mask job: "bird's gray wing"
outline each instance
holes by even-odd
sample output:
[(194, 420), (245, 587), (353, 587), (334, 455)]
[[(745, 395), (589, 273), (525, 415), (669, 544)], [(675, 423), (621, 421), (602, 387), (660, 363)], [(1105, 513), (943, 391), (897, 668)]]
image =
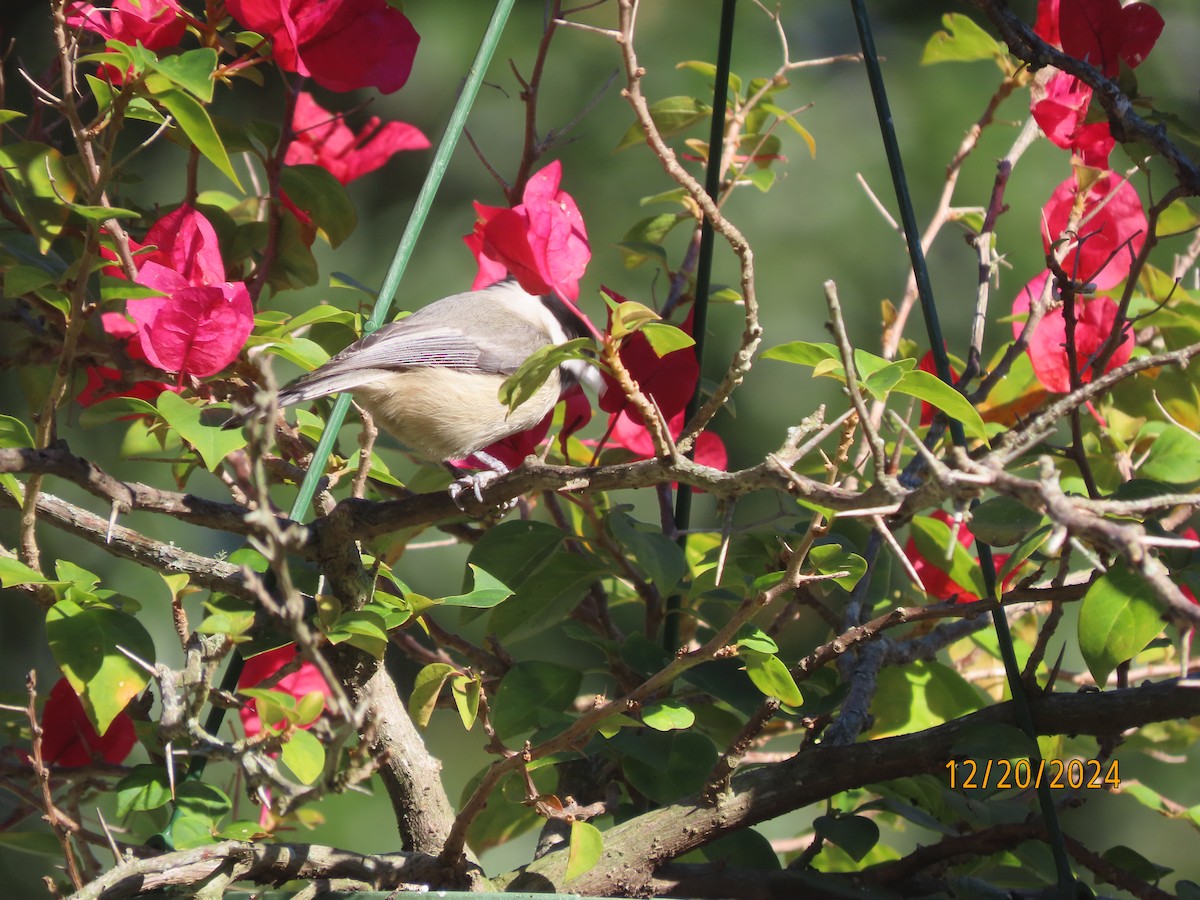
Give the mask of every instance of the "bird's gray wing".
[(509, 376), (534, 351), (549, 341), (548, 336), (533, 326), (499, 310), (481, 309), (477, 304), (471, 309), (470, 334), (452, 324), (454, 310), (442, 309), (435, 320), (420, 311), (402, 320), (385, 326), (348, 347), (312, 372), (299, 378), (280, 392), (279, 403), (285, 406), (352, 389), (375, 379), (383, 373), (423, 367), (446, 367), (461, 371)]

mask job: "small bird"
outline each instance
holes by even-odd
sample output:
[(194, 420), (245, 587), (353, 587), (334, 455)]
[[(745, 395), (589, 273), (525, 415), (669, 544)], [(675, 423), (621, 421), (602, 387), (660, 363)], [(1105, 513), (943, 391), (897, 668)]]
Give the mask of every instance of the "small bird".
[(532, 396), (511, 411), (499, 398), (500, 385), (538, 349), (589, 335), (584, 321), (557, 296), (529, 294), (511, 277), (483, 289), (454, 294), (434, 302), (403, 319), (384, 326), (351, 345), (308, 374), (302, 375), (280, 390), (277, 403), (282, 408), (348, 390), (378, 425), (416, 453), (440, 462), (474, 455), (495, 471), (461, 479), (450, 487), (454, 500), (469, 486), (479, 498), (483, 485), (509, 470), (502, 462), (479, 451), (497, 441), (535, 426), (552, 410), (563, 393), (578, 383), (599, 387), (598, 369), (582, 358), (563, 361)]

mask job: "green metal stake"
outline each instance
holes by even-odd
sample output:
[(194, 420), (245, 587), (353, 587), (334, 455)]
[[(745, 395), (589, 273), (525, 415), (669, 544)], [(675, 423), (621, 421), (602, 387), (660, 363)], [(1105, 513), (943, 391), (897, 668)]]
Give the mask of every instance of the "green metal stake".
[[(947, 384), (954, 384), (916, 219), (904, 172), (902, 159), (864, 0), (851, 0), (853, 11), (887, 157), (892, 175), (905, 235), (938, 377)], [(1037, 734), (1004, 610), (998, 607), (992, 610), (993, 624), (1020, 728), (1034, 741), (1034, 762), (1040, 758), (1036, 745)], [(1070, 865), (1060, 824), (1048, 784), (1039, 784), (1037, 794), (1055, 864), (1060, 895), (1066, 899), (1075, 895), (1076, 881)], [(990, 545), (975, 539), (988, 600), (996, 600), (996, 571)], [(966, 446), (966, 441), (962, 423), (950, 417), (949, 422), (952, 439), (957, 446)]]
[[(736, 0), (723, 0), (714, 86), (705, 191), (714, 202), (718, 199), (724, 146), (725, 122), (730, 74)], [(708, 308), (715, 235), (711, 221), (706, 217), (702, 220), (700, 245), (698, 253), (693, 323), (693, 334), (697, 364), (702, 371), (706, 338)], [(668, 652), (674, 653), (678, 646), (679, 614), (682, 604), (681, 594), (673, 594), (667, 599), (663, 629), (663, 643)], [(690, 526), (693, 492), (691, 486), (679, 484), (673, 521), (682, 547), (686, 542), (686, 532)], [(686, 408), (685, 421), (690, 421), (699, 409), (701, 395), (700, 378)]]
[[(371, 315), (364, 326), (364, 333), (368, 335), (383, 324), (453, 153), (465, 128), (465, 124), (514, 4), (515, 0), (498, 0), (497, 4), (445, 130), (385, 277)], [(334, 443), (347, 414), (351, 401), (350, 394), (341, 394), (335, 402), (307, 472), (290, 511), (292, 521), (300, 521), (307, 515)], [(232, 693), (235, 689), (244, 666), (243, 658), (235, 653), (222, 679), (221, 690)], [(151, 838), (147, 844), (165, 849), (173, 849), (172, 829), (180, 814), (177, 807), (163, 832)], [(221, 707), (213, 707), (206, 722), (206, 730), (213, 735), (221, 727), (226, 710)], [(205, 757), (197, 757), (189, 768), (184, 780), (199, 781), (207, 762)]]
[[(437, 192), (465, 126), (466, 121), (515, 0), (499, 0), (432, 162), (377, 298), (372, 314), (364, 326), (364, 333), (368, 335), (383, 324)], [(349, 409), (351, 399), (348, 394), (341, 394), (335, 403), (313, 458), (309, 471), (301, 486), (292, 509), (291, 518), (297, 521), (307, 514), (333, 443)]]

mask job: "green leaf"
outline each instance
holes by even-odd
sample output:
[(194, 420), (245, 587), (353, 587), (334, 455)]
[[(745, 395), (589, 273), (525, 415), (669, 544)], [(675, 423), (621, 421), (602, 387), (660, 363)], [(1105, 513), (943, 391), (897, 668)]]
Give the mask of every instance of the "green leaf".
[(638, 331), (646, 324), (659, 321), (661, 317), (653, 310), (645, 305), (634, 301), (616, 302), (606, 294), (602, 295), (611, 312), (611, 322), (610, 333), (615, 338), (623, 338)]
[(1021, 541), (1010, 555), (998, 572), (997, 583), (1002, 585), (1010, 574), (1015, 571), (1039, 549), (1049, 539), (1052, 529), (1048, 523), (1036, 530), (1028, 537)]
[(1103, 685), (1117, 665), (1130, 660), (1144, 649), (1163, 629), (1162, 608), (1151, 587), (1142, 577), (1122, 563), (1117, 563), (1088, 589), (1080, 609), (1078, 623), (1079, 646), (1089, 670), (1099, 685)]
[(208, 823), (210, 828), (216, 825), (233, 807), (227, 795), (217, 787), (201, 782), (183, 779), (176, 786), (176, 807), (183, 814)]
[(235, 641), (244, 640), (247, 633), (253, 626), (255, 619), (255, 613), (251, 610), (219, 610), (204, 618), (196, 628), (197, 632), (203, 634), (225, 634)]
[(130, 218), (138, 218), (142, 215), (137, 211), (125, 208), (99, 205), (82, 205), (69, 202), (64, 204), (67, 209), (87, 220), (101, 222), (109, 219)]
[(8, 299), (13, 299), (28, 293), (33, 293), (49, 285), (57, 285), (57, 276), (40, 267), (25, 265), (12, 265), (4, 271), (3, 296)]
[(1179, 427), (1169, 426), (1163, 430), (1155, 440), (1151, 448), (1149, 457), (1140, 470), (1140, 474), (1144, 477), (1174, 484), (1188, 483), (1200, 480), (1200, 439)]
[[(714, 81), (716, 76), (716, 67), (713, 63), (695, 60), (682, 61), (676, 65), (676, 69), (689, 69), (697, 72)], [(742, 80), (737, 74), (729, 72), (729, 88), (735, 95), (741, 92)]]
[(269, 835), (258, 822), (246, 820), (232, 822), (220, 830), (215, 837), (221, 840), (229, 840), (247, 842), (265, 839)]
[(519, 662), (506, 673), (496, 693), (493, 704), (493, 721), (498, 736), (506, 741), (549, 723), (561, 720), (561, 713), (571, 705), (577, 695), (582, 677), (580, 672), (555, 663), (534, 660)]
[(688, 707), (678, 701), (670, 700), (664, 700), (645, 706), (642, 711), (642, 720), (644, 724), (658, 731), (684, 730), (690, 728), (695, 722), (696, 717), (694, 712)]
[(208, 471), (214, 471), (219, 463), (230, 453), (246, 446), (247, 439), (241, 430), (201, 424), (201, 406), (190, 403), (172, 391), (164, 391), (157, 400), (157, 411), (173, 430), (191, 445), (202, 458)]
[(680, 328), (663, 322), (649, 322), (640, 329), (657, 356), (661, 358), (670, 353), (691, 347), (695, 345), (695, 340)]
[(841, 572), (845, 574), (833, 579), (834, 583), (848, 592), (852, 591), (867, 569), (867, 564), (864, 558), (856, 554), (844, 551), (838, 544), (831, 543), (813, 546), (809, 553), (809, 561), (819, 573), (826, 575)]
[(240, 191), (242, 187), (233, 169), (228, 155), (205, 108), (189, 94), (177, 89), (169, 89), (154, 93), (155, 99), (167, 109), (199, 152), (203, 155), (221, 172), (229, 178)]
[(288, 767), (301, 783), (308, 785), (314, 783), (324, 770), (325, 760), (325, 750), (319, 740), (308, 731), (297, 728), (280, 750), (282, 761)]
[(318, 165), (305, 164), (285, 166), (280, 175), (281, 185), (292, 202), (311, 215), (315, 223), (325, 234), (331, 247), (336, 248), (347, 239), (357, 226), (357, 213), (346, 189), (330, 172)]
[(1013, 498), (1001, 495), (989, 498), (971, 510), (971, 531), (981, 540), (993, 546), (1007, 546), (1016, 544), (1039, 527), (1046, 518)]
[(722, 866), (738, 866), (763, 872), (778, 871), (782, 868), (779, 857), (774, 850), (769, 839), (755, 829), (748, 828), (733, 832), (697, 848), (698, 853), (704, 860)]
[(814, 136), (790, 114), (785, 110), (773, 104), (765, 103), (759, 106), (764, 111), (776, 116), (786, 124), (804, 140), (812, 159), (816, 159), (816, 145)]
[[(868, 379), (874, 375), (892, 366), (899, 366), (906, 369), (910, 369), (916, 366), (915, 360), (905, 359), (893, 362), (860, 349), (854, 349), (854, 356), (856, 373), (860, 380), (860, 384), (865, 385), (864, 379)], [(844, 372), (840, 366), (836, 371), (837, 375), (844, 379)], [(840, 353), (837, 361), (840, 361)]]
[(618, 509), (609, 516), (608, 524), (613, 536), (622, 544), (625, 556), (633, 559), (662, 595), (668, 594), (681, 582), (687, 571), (687, 562), (683, 549), (659, 530), (635, 521)]
[(118, 782), (115, 787), (117, 798), (117, 817), (123, 818), (135, 811), (147, 811), (159, 808), (167, 804), (172, 798), (171, 786), (166, 770), (158, 765), (142, 764), (137, 766), (125, 777)]
[(288, 318), (283, 324), (283, 330), (287, 333), (291, 333), (303, 327), (318, 324), (333, 323), (343, 325), (353, 329), (355, 325), (355, 317), (353, 313), (335, 306), (325, 303), (321, 303), (310, 308), (295, 316)]
[(593, 558), (563, 551), (555, 554), (535, 573), (517, 587), (515, 595), (496, 609), (489, 618), (489, 630), (497, 636), (510, 641), (529, 637), (559, 622), (580, 602), (596, 579), (608, 572)]
[(875, 719), (874, 733), (885, 735), (908, 733), (935, 726), (980, 708), (988, 702), (986, 696), (953, 669), (940, 663), (918, 661), (902, 668), (886, 667), (880, 672), (878, 689), (869, 711)]
[(571, 830), (566, 871), (564, 881), (568, 882), (591, 870), (599, 861), (603, 852), (603, 840), (601, 832), (594, 826), (584, 821), (576, 820), (571, 822)]
[(294, 721), (296, 700), (289, 694), (279, 690), (248, 687), (239, 689), (238, 693), (244, 697), (254, 701), (257, 714), (264, 725), (277, 730), (283, 725)]
[(331, 643), (336, 644), (345, 642), (381, 660), (388, 644), (386, 621), (378, 614), (364, 609), (356, 611), (348, 611), (339, 616), (327, 634)]
[[(155, 53), (143, 46), (140, 42), (133, 45), (128, 44), (116, 39), (105, 40), (105, 46), (108, 50), (135, 70), (134, 74), (140, 74), (150, 68), (157, 60)], [(99, 62), (113, 62), (113, 55), (94, 54), (90, 57), (81, 57), (78, 61)]]
[(761, 354), (763, 359), (772, 359), (790, 363), (814, 367), (827, 360), (834, 360), (840, 362), (840, 354), (836, 346), (828, 342), (817, 343), (802, 341), (795, 341), (776, 346), (765, 351)]
[(473, 727), (473, 723), (477, 719), (482, 687), (478, 679), (463, 676), (452, 679), (452, 696), (464, 727), (468, 731)]
[(621, 728), (636, 728), (643, 724), (623, 714), (615, 714), (607, 718), (598, 726), (598, 730), (601, 735), (607, 739), (612, 737), (620, 732)]
[(142, 299), (166, 296), (163, 292), (130, 281), (122, 277), (117, 277), (100, 274), (98, 280), (101, 302), (106, 303), (122, 300)]
[(552, 556), (565, 538), (563, 531), (547, 522), (510, 520), (488, 530), (473, 546), (468, 556), (468, 562), (489, 573), (503, 583), (516, 590)]
[(739, 648), (743, 648), (766, 654), (773, 654), (778, 652), (778, 646), (772, 638), (752, 623), (748, 623), (739, 630), (735, 645)]
[(686, 218), (682, 214), (672, 213), (665, 213), (645, 218), (634, 224), (625, 234), (618, 246), (621, 251), (624, 264), (627, 269), (633, 269), (645, 263), (648, 259), (647, 255), (634, 249), (648, 246), (659, 247), (671, 230)]
[(157, 127), (168, 121), (167, 117), (161, 112), (145, 97), (134, 97), (126, 107), (125, 118), (149, 122)]
[(76, 185), (60, 152), (52, 147), (34, 142), (18, 142), (0, 146), (0, 176), (11, 197), (12, 202), (37, 239), (38, 251), (43, 254), (48, 253), (51, 243), (60, 233), (70, 211), (62, 201), (72, 202), (76, 193)]
[(0, 557), (0, 587), (9, 588), (19, 585), (32, 584), (55, 584), (55, 580), (47, 578), (18, 560), (7, 557)]
[(890, 364), (874, 372), (864, 380), (863, 384), (866, 390), (875, 398), (881, 401), (885, 400), (888, 394), (904, 377), (908, 369), (912, 367), (912, 360), (902, 360), (902, 361)]
[(686, 199), (690, 196), (685, 188), (675, 188), (660, 193), (643, 197), (639, 201), (639, 206), (646, 206), (655, 203), (670, 203), (687, 207)]
[[(918, 516), (911, 521), (910, 533), (915, 542), (917, 550), (925, 561), (946, 573), (957, 586), (980, 597), (986, 596), (986, 589), (978, 562), (962, 544), (948, 524), (932, 517)], [(947, 549), (951, 550), (951, 557), (947, 559)]]
[(979, 413), (961, 393), (931, 373), (918, 370), (914, 370), (906, 373), (900, 381), (892, 388), (893, 392), (914, 396), (931, 404), (962, 424), (967, 434), (986, 443), (988, 438), (986, 427)]
[(324, 347), (312, 340), (288, 335), (285, 339), (260, 343), (252, 339), (246, 343), (248, 347), (261, 346), (264, 352), (287, 360), (308, 371), (315, 369), (330, 359), (330, 354)]
[[(279, 251), (268, 273), (268, 284), (276, 291), (306, 287), (317, 283), (320, 275), (319, 268), (308, 242), (308, 238), (303, 231), (304, 227), (296, 216), (284, 216), (280, 223), (279, 237), (277, 244)], [(242, 228), (252, 227), (248, 225)]]
[(1161, 238), (1189, 233), (1200, 226), (1200, 217), (1184, 199), (1177, 199), (1170, 203), (1158, 218), (1156, 224), (1156, 237)]
[(415, 678), (413, 691), (408, 702), (408, 712), (413, 721), (421, 728), (427, 727), (435, 709), (438, 697), (446, 681), (453, 676), (462, 674), (454, 666), (444, 663), (433, 663), (422, 668)]
[(293, 723), (302, 727), (306, 727), (316, 720), (323, 713), (325, 706), (325, 695), (320, 689), (308, 693), (298, 698), (295, 709)]
[(965, 15), (957, 13), (946, 13), (941, 20), (947, 30), (935, 32), (926, 45), (920, 63), (924, 65), (946, 62), (966, 62), (1004, 57), (1008, 49), (996, 40)]
[(739, 182), (743, 183), (748, 182), (762, 193), (767, 193), (773, 186), (777, 178), (775, 170), (763, 168), (748, 173), (742, 172), (738, 177)]
[(783, 662), (775, 655), (741, 647), (738, 652), (744, 663), (748, 675), (753, 683), (765, 696), (778, 698), (786, 706), (798, 707), (803, 704), (803, 697), (794, 679)]
[(177, 850), (187, 850), (206, 846), (217, 842), (214, 833), (214, 824), (205, 818), (186, 815), (175, 820), (171, 831), (172, 840)]
[(218, 55), (215, 49), (206, 47), (187, 51), (182, 54), (158, 58), (149, 67), (162, 76), (168, 83), (160, 85), (153, 82), (152, 77), (147, 79), (147, 88), (156, 94), (172, 85), (181, 88), (205, 103), (211, 103), (213, 98), (214, 82), (212, 76), (217, 67)]
[(7, 448), (33, 448), (33, 439), (26, 425), (18, 419), (5, 415), (0, 415), (0, 447)]
[(856, 862), (861, 861), (878, 843), (881, 831), (872, 819), (859, 815), (823, 815), (816, 818), (813, 823), (814, 830), (820, 835), (843, 850)]
[(132, 417), (147, 416), (158, 417), (159, 413), (155, 406), (143, 399), (132, 397), (113, 397), (88, 407), (80, 413), (78, 419), (81, 427), (90, 429), (108, 423)]
[(74, 586), (83, 591), (91, 593), (95, 587), (99, 585), (100, 580), (97, 575), (66, 559), (60, 559), (55, 562), (55, 571), (61, 581), (72, 582)]
[[(662, 137), (667, 138), (677, 135), (698, 123), (709, 119), (712, 112), (711, 107), (696, 98), (684, 96), (677, 96), (660, 100), (650, 105), (650, 115)], [(616, 152), (644, 143), (645, 135), (640, 123), (635, 122), (621, 138), (614, 150)]]
[(499, 390), (499, 400), (511, 409), (515, 409), (535, 395), (562, 362), (572, 359), (588, 359), (586, 351), (594, 348), (594, 342), (589, 338), (578, 338), (562, 344), (543, 345), (523, 361), (519, 368), (503, 382)]
[(473, 574), (473, 588), (470, 593), (448, 597), (441, 600), (438, 605), (480, 608), (493, 608), (515, 593), (503, 583), (475, 565), (468, 564)]
[(96, 110), (101, 113), (105, 112), (113, 103), (113, 89), (105, 82), (91, 74), (84, 74), (84, 78), (88, 81), (88, 85), (91, 90), (91, 95), (96, 98)]
[(1128, 846), (1122, 845), (1115, 845), (1102, 853), (1101, 857), (1108, 863), (1131, 874), (1142, 881), (1156, 884), (1164, 877), (1174, 871), (1172, 868), (1153, 862)]
[(70, 600), (61, 600), (46, 613), (46, 630), (50, 648), (59, 666), (80, 698), (89, 717), (99, 733), (104, 734), (114, 719), (149, 683), (149, 673), (138, 663), (129, 658), (122, 650), (132, 654), (145, 664), (153, 666), (155, 655), (153, 640), (138, 620), (129, 614), (107, 607), (96, 606), (83, 608)]

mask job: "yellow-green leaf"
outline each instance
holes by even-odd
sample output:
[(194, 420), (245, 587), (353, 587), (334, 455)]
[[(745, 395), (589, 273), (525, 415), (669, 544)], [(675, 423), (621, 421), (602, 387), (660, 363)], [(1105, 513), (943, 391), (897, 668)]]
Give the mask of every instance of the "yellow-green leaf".
[(572, 822), (565, 881), (569, 882), (591, 870), (599, 861), (603, 851), (603, 834), (594, 826), (586, 822), (577, 820)]

